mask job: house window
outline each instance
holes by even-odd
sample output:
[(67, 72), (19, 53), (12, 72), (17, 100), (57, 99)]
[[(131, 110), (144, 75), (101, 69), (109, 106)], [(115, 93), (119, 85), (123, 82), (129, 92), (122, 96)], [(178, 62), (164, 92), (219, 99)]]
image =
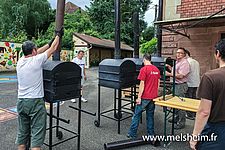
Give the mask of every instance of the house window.
[(224, 39), (225, 37), (225, 33), (221, 33), (221, 39)]

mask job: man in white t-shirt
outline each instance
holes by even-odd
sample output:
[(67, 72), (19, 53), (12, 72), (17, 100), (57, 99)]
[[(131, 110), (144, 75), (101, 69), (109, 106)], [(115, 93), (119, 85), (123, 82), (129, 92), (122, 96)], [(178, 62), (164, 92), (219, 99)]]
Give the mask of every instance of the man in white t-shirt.
[[(81, 68), (81, 75), (82, 77), (81, 82), (81, 86), (83, 92), (83, 87), (84, 81), (85, 81), (87, 80), (85, 68), (85, 62), (82, 58), (84, 57), (84, 51), (80, 50), (77, 55), (77, 57), (76, 57), (71, 61), (73, 62), (80, 66)], [(87, 102), (87, 101), (83, 96), (82, 94), (81, 101), (83, 102)], [(76, 99), (71, 99), (71, 102), (76, 103)]]
[[(187, 94), (186, 92), (186, 97), (194, 99), (198, 98), (196, 96), (197, 88), (199, 87), (200, 81), (200, 66), (198, 61), (192, 58), (189, 51), (187, 50), (186, 49), (188, 56), (187, 54), (187, 59), (190, 65), (190, 72), (188, 76), (188, 82), (187, 80), (188, 87)], [(187, 112), (186, 114), (186, 118), (193, 120), (194, 120), (195, 116), (195, 113), (191, 112)]]
[(18, 145), (18, 150), (26, 150), (26, 145), (31, 138), (31, 150), (41, 150), (41, 146), (43, 145), (45, 137), (46, 129), (46, 122), (47, 114), (45, 106), (45, 103), (43, 99), (44, 95), (43, 82), (43, 65), (46, 61), (51, 55), (57, 49), (61, 35), (57, 35), (52, 41), (42, 47), (38, 49), (33, 42), (29, 41), (23, 42), (22, 49), (24, 56), (20, 58), (17, 64), (16, 71), (17, 69), (18, 87), (18, 98), (17, 102), (18, 120), (18, 128), (16, 142)]

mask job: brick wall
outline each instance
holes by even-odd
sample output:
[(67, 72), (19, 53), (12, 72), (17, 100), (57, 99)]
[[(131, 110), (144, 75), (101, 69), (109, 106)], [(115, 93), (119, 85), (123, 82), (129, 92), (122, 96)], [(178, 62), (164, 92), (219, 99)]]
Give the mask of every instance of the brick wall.
[(176, 54), (176, 51), (178, 47), (183, 47), (189, 50), (190, 51), (193, 58), (199, 61), (201, 70), (201, 74), (206, 72), (207, 71), (213, 69), (217, 67), (214, 57), (215, 50), (214, 47), (215, 43), (219, 40), (220, 40), (222, 32), (223, 33), (225, 33), (225, 31), (224, 27), (204, 27), (202, 28), (194, 28), (188, 29), (188, 33), (190, 34), (190, 39), (187, 38), (180, 35), (168, 32), (163, 32), (162, 49), (162, 55), (166, 57), (171, 56), (169, 57), (175, 58)]
[[(182, 0), (180, 5), (177, 6), (177, 14), (180, 14), (180, 17), (183, 18), (199, 17), (202, 16), (208, 16), (214, 13), (219, 11), (220, 10), (224, 7), (225, 7), (225, 0)], [(223, 12), (219, 14), (225, 14), (225, 11), (223, 11)]]

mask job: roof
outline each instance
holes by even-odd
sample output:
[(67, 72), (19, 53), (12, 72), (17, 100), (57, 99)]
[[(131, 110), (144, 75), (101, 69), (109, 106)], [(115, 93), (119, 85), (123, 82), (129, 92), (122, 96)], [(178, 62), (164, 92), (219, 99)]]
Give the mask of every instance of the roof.
[(74, 12), (78, 10), (82, 10), (81, 7), (80, 7), (76, 5), (71, 2), (67, 2), (65, 5), (65, 13), (69, 13), (69, 14)]
[[(109, 48), (114, 49), (115, 47), (115, 42), (111, 40), (97, 38), (92, 36), (87, 35), (78, 33), (74, 33), (74, 35), (87, 43), (92, 45), (93, 46), (98, 47)], [(121, 43), (121, 50), (134, 51), (134, 49), (128, 45), (124, 44), (125, 43)]]
[[(212, 27), (214, 23), (215, 25), (215, 20), (224, 22), (225, 15), (216, 15), (211, 17), (209, 16), (197, 17), (187, 18), (183, 18), (171, 20), (158, 21), (154, 22), (154, 24), (167, 25), (179, 23), (184, 22), (191, 22), (205, 20), (210, 20), (212, 23)], [(208, 22), (207, 24), (209, 24)], [(204, 25), (205, 27), (205, 24)]]

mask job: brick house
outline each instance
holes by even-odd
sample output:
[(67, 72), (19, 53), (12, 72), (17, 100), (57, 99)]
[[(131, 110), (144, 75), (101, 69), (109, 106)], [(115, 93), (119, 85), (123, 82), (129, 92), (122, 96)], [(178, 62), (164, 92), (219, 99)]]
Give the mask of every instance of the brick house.
[(208, 71), (217, 67), (214, 57), (214, 53), (215, 51), (214, 46), (216, 42), (222, 38), (225, 38), (225, 0), (162, 0), (163, 13), (163, 17), (162, 21), (155, 22), (156, 25), (159, 25), (162, 30), (162, 55), (165, 56), (175, 57), (176, 53), (175, 53), (178, 47), (183, 47), (189, 50), (193, 58), (199, 61), (201, 69), (201, 73)]
[(67, 2), (65, 5), (65, 13), (66, 13), (70, 14), (75, 12), (79, 10), (80, 11), (82, 12), (84, 10), (80, 9), (82, 8), (78, 6), (71, 2)]

